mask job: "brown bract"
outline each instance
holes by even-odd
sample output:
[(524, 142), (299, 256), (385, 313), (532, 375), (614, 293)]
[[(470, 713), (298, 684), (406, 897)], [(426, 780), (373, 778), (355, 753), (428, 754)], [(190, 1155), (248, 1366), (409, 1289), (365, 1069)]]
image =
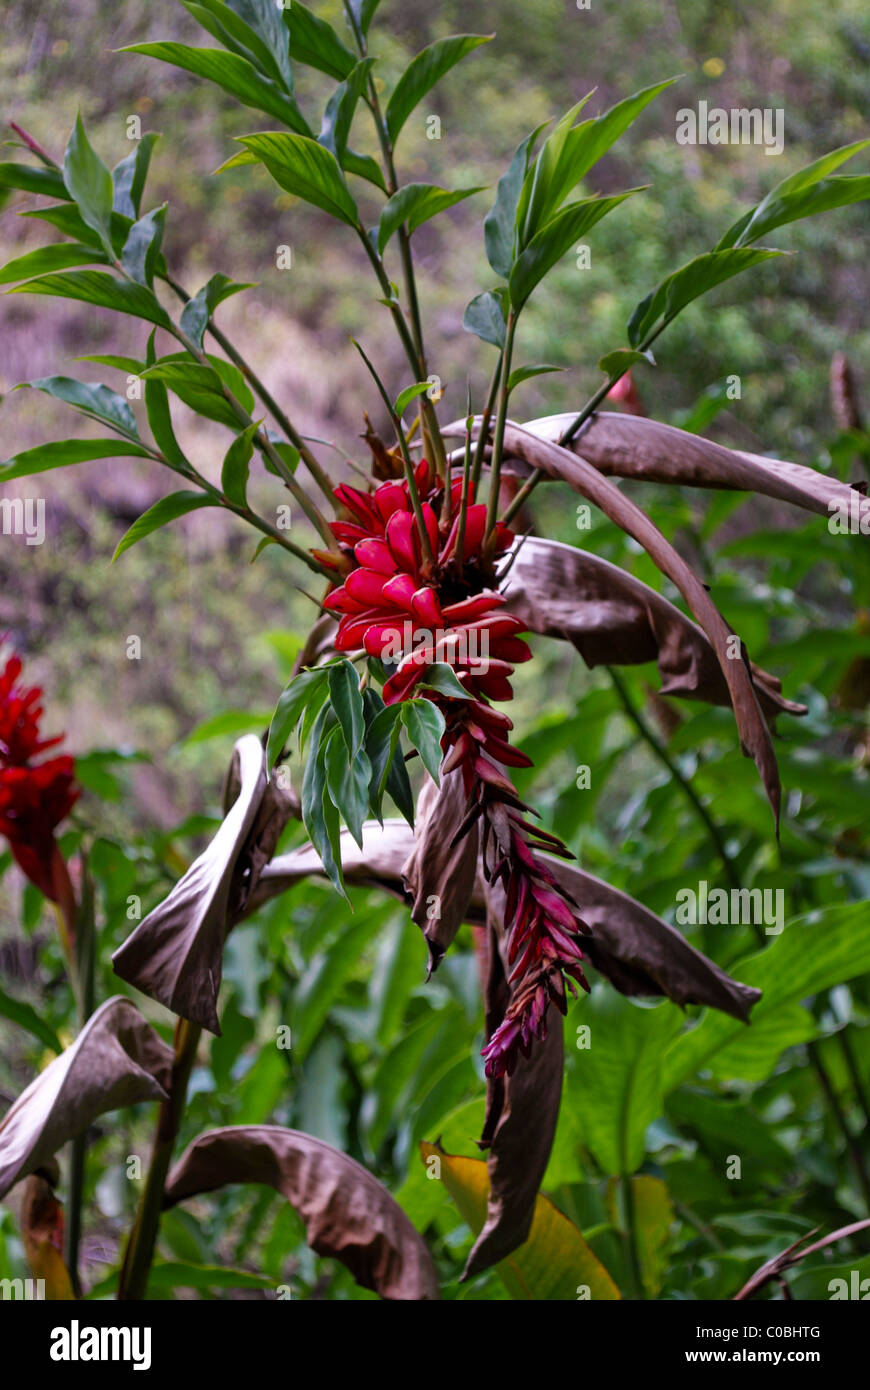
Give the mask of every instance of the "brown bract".
[(318, 1254), (337, 1259), (349, 1269), (358, 1283), (387, 1299), (423, 1301), (439, 1299), (437, 1276), (426, 1244), (388, 1191), (361, 1165), (320, 1139), (276, 1125), (229, 1127), (208, 1132), (194, 1140), (171, 1171), (166, 1186), (165, 1205), (170, 1206), (195, 1195), (235, 1183), (254, 1183), (270, 1185), (290, 1202), (305, 1224), (308, 1243)]
[(221, 981), (223, 949), (227, 933), (243, 911), (294, 807), (294, 799), (273, 780), (267, 782), (264, 751), (258, 738), (250, 734), (237, 741), (224, 798), (232, 803), (214, 839), (173, 888), (168, 897), (141, 922), (112, 958), (116, 974), (176, 1013), (218, 1035), (217, 999)]
[(429, 971), (436, 969), (468, 913), (477, 877), (479, 833), (476, 823), (457, 840), (457, 834), (466, 816), (467, 800), (460, 770), (442, 775), (440, 788), (429, 778), (418, 799), (412, 849), (400, 870), (402, 880), (412, 898), (411, 917), (422, 931), (429, 950)]
[(173, 1053), (128, 999), (118, 996), (106, 1001), (88, 1020), (73, 1044), (50, 1063), (10, 1107), (0, 1124), (0, 1199), (18, 1179), (45, 1166), (65, 1143), (84, 1131), (98, 1115), (145, 1101), (166, 1099)]

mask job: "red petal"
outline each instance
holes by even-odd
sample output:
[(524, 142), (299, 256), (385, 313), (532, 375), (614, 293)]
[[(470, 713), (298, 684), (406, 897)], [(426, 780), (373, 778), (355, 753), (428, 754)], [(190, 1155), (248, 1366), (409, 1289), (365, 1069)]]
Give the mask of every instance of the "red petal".
[(366, 538), (355, 545), (354, 556), (359, 564), (379, 573), (391, 576), (396, 572), (397, 564), (385, 540), (377, 538)]
[(419, 589), (414, 593), (412, 601), (412, 610), (421, 623), (434, 631), (443, 625), (443, 620), (440, 605), (435, 591), (427, 586)]
[(412, 608), (412, 603), (416, 590), (415, 580), (408, 574), (399, 573), (383, 584), (383, 595), (396, 605), (410, 612)]
[(385, 603), (385, 586), (387, 582), (384, 576), (371, 570), (361, 568), (352, 572), (347, 578), (344, 587), (351, 597), (368, 606), (383, 607)]
[(399, 566), (408, 573), (416, 575), (418, 562), (414, 538), (414, 519), (408, 512), (397, 512), (390, 518), (386, 528), (386, 536), (389, 547)]
[(396, 511), (408, 511), (408, 503), (406, 485), (397, 482), (389, 481), (378, 486), (373, 495), (374, 507), (385, 524)]

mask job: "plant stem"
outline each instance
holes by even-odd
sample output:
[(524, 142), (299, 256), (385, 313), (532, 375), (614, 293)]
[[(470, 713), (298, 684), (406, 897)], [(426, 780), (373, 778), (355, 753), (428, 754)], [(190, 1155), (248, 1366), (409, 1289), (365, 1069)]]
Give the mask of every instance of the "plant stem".
[(486, 439), (496, 402), (501, 376), (504, 348), (500, 350), (491, 381), (488, 395), (481, 421), (473, 459), (471, 497), (476, 500), (479, 484)]
[(515, 310), (511, 309), (508, 315), (504, 350), (502, 354), (497, 417), (490, 466), (490, 487), (488, 501), (484, 547), (493, 543), (498, 511), (500, 488), (500, 475), (509, 397), (509, 382), (517, 317)]
[(185, 1105), (188, 1084), (201, 1032), (200, 1028), (186, 1020), (179, 1020), (176, 1026), (174, 1060), (167, 1098), (160, 1106), (149, 1167), (134, 1224), (129, 1237), (122, 1266), (117, 1297), (119, 1301), (142, 1300), (146, 1297), (149, 1275), (154, 1253), (166, 1180)]
[(820, 1054), (817, 1043), (813, 1041), (808, 1044), (808, 1054), (836, 1123), (842, 1134), (853, 1164), (866, 1208), (870, 1213), (870, 1180), (861, 1148), (856, 1138), (852, 1133)]
[(629, 1252), (631, 1272), (637, 1298), (642, 1301), (645, 1297), (645, 1289), (637, 1237), (636, 1206), (634, 1198), (633, 1179), (630, 1174), (623, 1174), (621, 1181), (623, 1193), (627, 1243)]
[[(705, 828), (722, 862), (725, 873), (732, 888), (740, 888), (740, 879), (733, 860), (727, 849), (721, 832), (689, 780), (684, 775), (634, 704), (626, 686), (621, 677), (613, 667), (607, 666), (606, 670), (626, 714), (643, 739), (667, 769), (687, 797)], [(765, 940), (754, 922), (760, 941)]]

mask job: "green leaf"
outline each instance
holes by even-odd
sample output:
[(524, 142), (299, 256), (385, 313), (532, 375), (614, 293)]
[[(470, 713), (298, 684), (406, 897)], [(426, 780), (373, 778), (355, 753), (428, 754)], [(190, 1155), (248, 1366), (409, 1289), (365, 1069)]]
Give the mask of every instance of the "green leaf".
[[(106, 260), (106, 255), (99, 238), (84, 221), (76, 206), (71, 203), (61, 203), (50, 207), (24, 212), (23, 216), (46, 222), (65, 236), (82, 244), (92, 246), (98, 254), (95, 258), (102, 262)], [(132, 225), (132, 219), (113, 211), (110, 221), (111, 240), (115, 259), (119, 259)]]
[(128, 375), (140, 376), (147, 364), (136, 358), (117, 354), (87, 354), (76, 358), (75, 361), (85, 361), (107, 366), (114, 368)]
[(396, 399), (393, 409), (398, 419), (401, 419), (407, 407), (411, 402), (429, 390), (431, 383), (427, 381), (415, 383), (403, 390)]
[(508, 279), (514, 260), (517, 210), (519, 199), (528, 170), (531, 148), (544, 126), (540, 125), (518, 145), (507, 171), (498, 182), (495, 202), (484, 222), (484, 233), (487, 258), (491, 267), (498, 276)]
[(67, 190), (61, 174), (47, 168), (33, 167), (19, 162), (0, 162), (0, 189), (4, 190), (13, 189), (61, 199), (68, 199), (72, 196)]
[(634, 347), (642, 345), (663, 322), (668, 322), (688, 304), (711, 289), (738, 274), (764, 261), (786, 253), (768, 249), (731, 248), (700, 255), (669, 276), (636, 307), (628, 326), (629, 343)]
[(170, 328), (170, 319), (151, 291), (144, 287), (119, 280), (106, 272), (94, 271), (72, 271), (38, 277), (16, 287), (7, 293), (33, 293), (77, 300), (138, 317), (164, 328)]
[(136, 143), (133, 151), (116, 165), (112, 172), (113, 186), (113, 209), (116, 214), (121, 214), (133, 221), (139, 219), (141, 202), (154, 145), (161, 135), (152, 132), (144, 134)]
[(385, 912), (381, 909), (364, 914), (342, 931), (306, 972), (293, 1001), (293, 1055), (297, 1062), (303, 1062), (328, 1017), (334, 1003), (344, 991), (350, 977), (359, 971), (360, 963), (369, 944), (383, 925)]
[(362, 826), (369, 808), (369, 787), (372, 770), (367, 756), (360, 749), (354, 757), (349, 757), (344, 740), (339, 730), (335, 729), (328, 739), (325, 756), (327, 790), (333, 804), (342, 816), (356, 843), (362, 848)]
[[(274, 26), (270, 25), (269, 38), (265, 38), (234, 9), (218, 0), (201, 0), (200, 4), (182, 0), (189, 13), (223, 46), (249, 60), (267, 76), (273, 79), (289, 93), (293, 93), (293, 77), (289, 58), (288, 41), (280, 16), (276, 16)], [(262, 24), (264, 16), (254, 16)]]
[(96, 440), (69, 440), (41, 444), (18, 454), (5, 461), (0, 467), (0, 485), (25, 476), (29, 476), (56, 468), (102, 458), (110, 458), (126, 456), (143, 457), (148, 456), (145, 448), (122, 439)]
[(136, 420), (128, 401), (101, 383), (83, 383), (68, 377), (54, 376), (21, 383), (15, 389), (33, 388), (73, 406), (88, 417), (108, 425), (131, 440), (138, 441), (139, 437)]
[[(385, 790), (409, 825), (414, 828), (414, 805), (413, 794), (404, 758), (400, 756), (393, 756), (388, 766)], [(401, 725), (397, 724), (396, 740), (397, 744)]]
[(243, 734), (257, 732), (269, 721), (269, 713), (260, 711), (226, 710), (197, 724), (194, 728), (182, 741), (184, 747), (200, 744), (215, 738), (229, 736), (236, 738)]
[(179, 491), (161, 499), (138, 518), (119, 541), (112, 558), (113, 562), (125, 551), (149, 534), (176, 519), (196, 509), (217, 504), (210, 496), (197, 492)]
[(350, 131), (356, 109), (375, 59), (367, 58), (356, 64), (346, 80), (334, 90), (325, 110), (318, 141), (333, 153), (341, 163), (345, 154)]
[(200, 348), (209, 319), (219, 304), (229, 297), (248, 288), (254, 287), (252, 283), (237, 283), (221, 273), (215, 273), (185, 305), (180, 321), (181, 330)]
[(504, 349), (506, 334), (506, 323), (503, 300), (507, 292), (501, 289), (486, 291), (474, 297), (466, 307), (463, 319), (463, 328), (500, 349)]
[(335, 715), (327, 703), (317, 716), (311, 733), (312, 747), (303, 776), (301, 799), (302, 819), (312, 844), (321, 858), (326, 874), (337, 890), (346, 897), (340, 863), (340, 856), (336, 857), (334, 846), (338, 843), (338, 815), (327, 794), (325, 763), (325, 743), (336, 724)]
[(646, 362), (651, 365), (655, 366), (655, 360), (651, 351), (643, 351), (627, 348), (620, 348), (602, 356), (598, 363), (599, 369), (609, 377), (619, 374), (623, 374), (633, 366), (641, 362)]
[(274, 1289), (275, 1282), (272, 1276), (213, 1265), (202, 1265), (187, 1263), (175, 1263), (158, 1261), (153, 1264), (148, 1274), (148, 1295), (170, 1292), (179, 1288), (208, 1289)]
[(323, 668), (300, 671), (288, 684), (279, 698), (269, 728), (266, 754), (267, 768), (270, 772), (281, 752), (289, 739), (306, 707), (310, 706), (318, 695), (325, 700), (327, 689), (327, 670)]
[(0, 1015), (27, 1031), (40, 1041), (43, 1045), (58, 1055), (63, 1051), (63, 1046), (54, 1031), (31, 1005), (13, 998), (0, 989)]
[(440, 662), (435, 662), (428, 669), (423, 683), (425, 687), (435, 690), (445, 696), (467, 700), (473, 698), (461, 683), (450, 665)]
[(221, 476), (221, 488), (226, 497), (240, 507), (247, 506), (246, 490), (249, 473), (249, 467), (254, 447), (254, 438), (258, 431), (261, 422), (255, 421), (240, 434), (229, 447), (223, 460)]
[(289, 42), (284, 17), (284, 7), (289, 8), (289, 0), (260, 0), (229, 0), (230, 7), (259, 35), (264, 45), (274, 56), (289, 90), (293, 89), (293, 77), (289, 49)]
[(166, 215), (168, 204), (164, 203), (134, 223), (130, 230), (122, 255), (122, 266), (139, 283), (151, 289), (164, 233)]
[(519, 367), (513, 370), (508, 378), (507, 387), (509, 394), (524, 381), (539, 375), (560, 372), (566, 369), (556, 365), (548, 364), (536, 364)]
[[(562, 152), (577, 116), (594, 94), (594, 88), (562, 116), (542, 145), (534, 161), (528, 168), (517, 204), (515, 229), (517, 244), (520, 250), (526, 246), (534, 233), (546, 219), (543, 212)], [(586, 129), (588, 122), (578, 129)]]
[(309, 8), (298, 0), (294, 0), (283, 12), (283, 18), (290, 35), (290, 54), (294, 60), (322, 71), (339, 80), (345, 79), (357, 63), (354, 53), (344, 45), (330, 24), (314, 15)]
[(391, 141), (395, 145), (398, 136), (408, 117), (425, 95), (452, 67), (480, 45), (490, 41), (494, 35), (455, 35), (435, 41), (415, 56), (398, 81), (386, 108), (386, 122)]
[(355, 758), (362, 748), (365, 736), (365, 722), (363, 700), (359, 687), (359, 678), (352, 663), (344, 659), (327, 667), (330, 698), (333, 710), (340, 726), (349, 758)]
[(349, 5), (355, 21), (362, 34), (367, 34), (369, 27), (381, 0), (349, 0)]
[(402, 705), (402, 719), (412, 745), (416, 748), (426, 769), (437, 785), (440, 780), (440, 768), (442, 760), (441, 740), (445, 727), (444, 717), (436, 706), (426, 699), (414, 699)]
[[(172, 423), (167, 390), (162, 380), (146, 379), (145, 384), (145, 405), (150, 428), (158, 448), (172, 466), (184, 470), (189, 467), (188, 462), (176, 439)], [(146, 367), (155, 365), (156, 358), (154, 343), (156, 330), (151, 330), (146, 353)]]
[(0, 284), (14, 283), (34, 276), (92, 263), (105, 262), (105, 255), (93, 247), (78, 243), (57, 243), (33, 251), (9, 261), (0, 271)]
[(421, 224), (468, 197), (483, 190), (481, 186), (457, 191), (450, 191), (435, 185), (416, 183), (400, 188), (389, 200), (381, 212), (378, 228), (378, 249), (382, 254), (392, 235), (407, 222), (409, 235), (413, 233)]
[(236, 433), (241, 423), (235, 411), (222, 393), (221, 384), (226, 385), (248, 412), (252, 411), (254, 403), (253, 397), (238, 368), (222, 359), (209, 354), (207, 365), (194, 361), (188, 353), (178, 353), (160, 359), (142, 374), (147, 383), (153, 381), (163, 382), (191, 409), (228, 427)]
[(383, 174), (377, 162), (372, 156), (361, 155), (347, 148), (343, 152), (340, 160), (341, 166), (344, 170), (368, 181), (386, 195), (387, 189)]
[(275, 82), (260, 73), (252, 63), (236, 53), (207, 48), (197, 48), (174, 42), (155, 42), (130, 45), (118, 51), (138, 53), (156, 58), (211, 81), (232, 95), (244, 105), (266, 113), (280, 121), (301, 134), (309, 135), (309, 128), (294, 99)]
[[(367, 711), (372, 710), (373, 714), (367, 727), (365, 747), (371, 770), (369, 790), (369, 804), (374, 815), (383, 824), (382, 803), (394, 757), (399, 744), (401, 728), (401, 705), (384, 706), (382, 700), (369, 687), (364, 694)], [(379, 708), (374, 707), (379, 701)]]
[(114, 190), (111, 172), (90, 145), (78, 112), (75, 124), (66, 147), (63, 164), (63, 182), (86, 224), (95, 232), (109, 255), (113, 254), (110, 233), (110, 227)]
[(836, 149), (780, 182), (756, 207), (745, 214), (727, 231), (715, 249), (719, 250), (749, 245), (773, 229), (792, 221), (870, 197), (870, 181), (867, 177), (830, 179), (826, 177), (842, 164), (870, 146), (870, 140), (864, 139)]
[(522, 307), (538, 283), (561, 258), (577, 239), (639, 189), (632, 189), (622, 194), (608, 197), (583, 199), (569, 205), (560, 211), (535, 234), (517, 260), (510, 274), (509, 287), (512, 304), (516, 310)]
[(334, 155), (316, 140), (287, 132), (265, 133), (240, 137), (240, 142), (264, 164), (272, 176), (281, 187), (351, 226), (358, 225), (358, 216), (356, 206), (348, 190), (340, 167)]

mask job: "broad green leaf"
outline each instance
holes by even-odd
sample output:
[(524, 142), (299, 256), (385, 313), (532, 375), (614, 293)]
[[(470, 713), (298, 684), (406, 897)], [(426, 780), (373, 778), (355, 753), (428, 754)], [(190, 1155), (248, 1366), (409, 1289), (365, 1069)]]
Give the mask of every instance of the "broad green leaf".
[(283, 10), (283, 18), (290, 35), (290, 54), (294, 60), (324, 72), (340, 81), (346, 78), (358, 61), (354, 53), (344, 45), (332, 27), (324, 20), (314, 15), (310, 9), (298, 0), (294, 1)]
[(524, 381), (542, 374), (547, 374), (563, 371), (567, 369), (551, 364), (535, 364), (520, 367), (513, 370), (508, 378), (507, 387), (509, 394)]
[(865, 139), (840, 147), (783, 180), (755, 207), (742, 216), (725, 234), (716, 247), (717, 251), (734, 246), (746, 246), (777, 227), (788, 222), (868, 197), (867, 179), (828, 179), (828, 175), (858, 153), (870, 147), (870, 140)]
[(639, 189), (632, 189), (622, 194), (608, 197), (586, 199), (570, 204), (559, 212), (534, 235), (517, 260), (510, 274), (509, 285), (511, 300), (515, 310), (522, 307), (538, 283), (569, 249), (578, 237), (585, 235), (594, 225)]
[[(393, 756), (388, 768), (385, 789), (406, 821), (413, 829), (415, 809), (412, 790), (405, 762), (403, 756)], [(401, 722), (397, 726), (397, 752), (401, 752), (398, 740)]]
[(204, 333), (213, 312), (225, 299), (248, 288), (253, 287), (252, 283), (237, 283), (221, 273), (215, 273), (185, 305), (180, 320), (180, 328), (198, 347), (202, 347)]
[(116, 165), (112, 172), (113, 184), (113, 209), (116, 214), (121, 214), (134, 221), (140, 217), (141, 201), (155, 143), (160, 138), (159, 134), (151, 132), (145, 134), (136, 142), (134, 150)]
[(303, 975), (293, 1001), (293, 1055), (297, 1062), (303, 1061), (323, 1026), (334, 1003), (343, 992), (350, 977), (359, 970), (361, 960), (371, 941), (383, 925), (385, 910), (381, 907), (360, 915), (316, 958)]
[(366, 754), (360, 749), (354, 757), (349, 757), (341, 731), (335, 728), (327, 741), (325, 759), (327, 791), (333, 804), (343, 818), (356, 843), (362, 848), (362, 827), (369, 810), (369, 787), (372, 769)]
[(644, 1174), (630, 1178), (634, 1213), (633, 1233), (645, 1292), (648, 1298), (654, 1299), (659, 1296), (667, 1269), (666, 1251), (670, 1238), (671, 1226), (674, 1219), (674, 1208), (667, 1186), (660, 1178)]
[(474, 297), (466, 307), (463, 319), (463, 328), (500, 349), (504, 349), (506, 334), (506, 323), (503, 302), (505, 291), (499, 289), (491, 291), (486, 291)]
[(284, 10), (289, 8), (289, 0), (258, 0), (227, 0), (230, 6), (248, 26), (258, 34), (264, 45), (273, 55), (280, 68), (282, 78), (290, 91), (293, 87), (293, 78), (290, 60), (288, 35), (284, 21)]
[(201, 0), (201, 4), (188, 0), (182, 0), (185, 8), (209, 34), (226, 48), (247, 59), (265, 75), (275, 81), (289, 93), (293, 92), (292, 71), (290, 67), (287, 35), (275, 33), (280, 42), (273, 48), (236, 10), (218, 0)]
[(348, 225), (355, 226), (358, 221), (357, 209), (345, 183), (341, 169), (334, 155), (316, 140), (287, 132), (265, 133), (240, 137), (240, 142), (263, 163), (277, 183), (287, 191), (320, 208)]
[(633, 347), (642, 347), (659, 327), (668, 322), (688, 304), (711, 289), (745, 270), (770, 259), (787, 253), (771, 249), (730, 248), (701, 254), (667, 278), (636, 307), (628, 325), (629, 341)]
[(517, 148), (507, 171), (498, 182), (495, 202), (484, 222), (484, 233), (487, 258), (491, 267), (498, 276), (508, 279), (513, 264), (516, 236), (516, 223), (518, 202), (528, 170), (531, 148), (543, 128), (543, 124), (528, 135)]
[(268, 712), (260, 711), (226, 710), (199, 723), (193, 729), (182, 741), (185, 747), (200, 744), (219, 737), (231, 736), (235, 739), (243, 734), (259, 732), (269, 722), (270, 716)]
[(207, 48), (198, 48), (175, 42), (157, 42), (130, 45), (120, 50), (154, 57), (213, 82), (245, 105), (268, 114), (301, 134), (309, 134), (309, 128), (294, 99), (275, 82), (263, 75), (247, 60), (236, 53)]
[(56, 243), (27, 253), (8, 262), (0, 271), (0, 284), (8, 284), (24, 280), (30, 277), (87, 264), (106, 262), (105, 254), (91, 246), (78, 243)]
[(135, 316), (164, 328), (170, 327), (169, 317), (152, 292), (144, 287), (120, 280), (105, 272), (95, 271), (72, 271), (40, 276), (14, 288), (8, 293), (32, 293), (76, 300)]
[(68, 377), (57, 376), (38, 379), (20, 384), (16, 389), (30, 388), (39, 390), (74, 407), (90, 418), (106, 424), (128, 438), (138, 442), (139, 436), (135, 417), (127, 400), (101, 383), (83, 383)]
[(414, 57), (399, 79), (387, 105), (386, 112), (386, 122), (391, 141), (395, 144), (397, 138), (408, 117), (421, 100), (442, 77), (456, 64), (480, 45), (490, 41), (493, 35), (455, 35), (434, 41)]
[(274, 1277), (245, 1270), (235, 1269), (214, 1265), (200, 1265), (188, 1263), (156, 1261), (151, 1267), (148, 1278), (148, 1295), (167, 1294), (179, 1288), (191, 1288), (199, 1290), (216, 1289), (275, 1289)]
[(229, 447), (223, 460), (221, 476), (221, 488), (226, 497), (240, 507), (247, 506), (246, 491), (249, 473), (249, 467), (254, 447), (254, 438), (258, 431), (261, 422), (255, 421), (240, 434)]
[[(387, 707), (382, 705), (374, 714), (367, 727), (365, 747), (371, 770), (371, 777), (369, 789), (369, 804), (375, 816), (383, 824), (382, 803), (390, 771), (399, 742), (401, 727), (401, 706), (396, 704)], [(367, 709), (372, 708), (375, 694), (371, 689), (366, 689), (365, 696)]]
[[(105, 262), (107, 258), (99, 238), (84, 221), (74, 203), (60, 203), (49, 207), (24, 212), (23, 216), (46, 222), (66, 237), (85, 245), (92, 246), (98, 254), (95, 258)], [(115, 259), (119, 259), (132, 225), (132, 219), (113, 211), (110, 221), (111, 241)], [(158, 263), (161, 274), (166, 269), (161, 257)]]
[(333, 153), (341, 163), (345, 155), (350, 131), (355, 113), (375, 59), (367, 58), (357, 64), (345, 80), (335, 89), (325, 109), (318, 141)]
[(267, 742), (267, 768), (270, 772), (280, 753), (292, 734), (304, 710), (319, 696), (321, 701), (326, 697), (328, 674), (325, 668), (300, 671), (288, 684), (280, 696), (270, 723)]
[(406, 222), (410, 235), (423, 223), (448, 208), (482, 190), (482, 186), (456, 191), (450, 191), (434, 185), (415, 183), (399, 189), (389, 200), (382, 211), (378, 227), (378, 249), (382, 253), (393, 234)]
[(366, 180), (372, 184), (385, 194), (388, 192), (383, 174), (376, 160), (371, 156), (359, 154), (347, 148), (343, 151), (340, 162), (342, 169)]
[[(579, 1287), (585, 1287), (591, 1300), (617, 1300), (621, 1295), (611, 1276), (573, 1223), (556, 1208), (548, 1198), (538, 1193), (528, 1240), (495, 1267), (512, 1298), (521, 1301), (577, 1301)], [(424, 1142), (419, 1145), (423, 1161), (439, 1175), (465, 1221), (476, 1235), (482, 1228), (486, 1217), (489, 1177), (486, 1161), (442, 1152), (436, 1145)]]
[(91, 146), (78, 113), (74, 127), (66, 147), (63, 164), (63, 182), (86, 224), (95, 232), (109, 255), (113, 254), (110, 235), (110, 221), (113, 208), (113, 187), (112, 174)]
[(151, 289), (161, 247), (168, 204), (164, 203), (135, 222), (131, 228), (122, 255), (122, 266), (138, 283)]
[(0, 162), (0, 190), (13, 189), (63, 199), (70, 199), (71, 195), (67, 190), (62, 176), (59, 172), (43, 167), (33, 167), (20, 162)]
[(467, 700), (473, 698), (462, 685), (451, 666), (442, 662), (435, 662), (428, 669), (423, 683), (428, 688), (433, 689), (446, 696)]
[(63, 1046), (53, 1029), (43, 1019), (36, 1009), (30, 1004), (14, 999), (0, 988), (0, 1016), (7, 1019), (28, 1032), (49, 1049), (59, 1056), (63, 1050)]
[(217, 505), (209, 495), (187, 491), (179, 491), (161, 499), (138, 518), (119, 541), (112, 558), (114, 562), (125, 551), (149, 534), (176, 519), (198, 508)]
[(419, 753), (424, 766), (436, 783), (440, 781), (440, 768), (442, 759), (441, 740), (445, 727), (444, 717), (436, 706), (426, 699), (414, 699), (402, 705), (402, 718), (410, 740)]
[(0, 464), (0, 485), (13, 480), (57, 468), (97, 459), (127, 456), (147, 457), (146, 448), (123, 439), (117, 438), (110, 440), (69, 440), (41, 444), (16, 455)]
[(330, 812), (335, 812), (327, 794), (324, 758), (324, 744), (337, 722), (329, 704), (325, 704), (316, 717), (311, 733), (311, 748), (303, 776), (301, 795), (301, 807), (303, 823), (313, 846), (319, 855), (327, 875), (335, 888), (346, 897), (341, 869), (340, 858), (336, 858), (333, 847), (335, 838), (329, 820)]
[[(767, 949), (729, 968), (735, 977), (762, 990), (762, 998), (754, 1008), (751, 1029), (763, 1024), (783, 1006), (790, 1006), (835, 985), (842, 984), (870, 970), (870, 906), (866, 901), (826, 907), (787, 922), (783, 931)], [(697, 1026), (676, 1040), (665, 1061), (663, 1080), (667, 1090), (711, 1064), (721, 1050), (742, 1037), (745, 1026), (723, 1015), (709, 1011)]]
[(348, 754), (351, 759), (357, 756), (363, 746), (365, 735), (365, 722), (363, 700), (359, 687), (359, 678), (352, 663), (345, 659), (327, 667), (330, 701), (341, 730)]
[(398, 419), (401, 419), (409, 404), (430, 389), (431, 382), (427, 381), (415, 383), (403, 390), (396, 399), (393, 409)]
[(623, 374), (633, 366), (641, 362), (645, 362), (650, 365), (655, 365), (655, 360), (651, 351), (642, 351), (625, 348), (621, 348), (612, 351), (601, 358), (598, 363), (599, 369), (609, 377)]

